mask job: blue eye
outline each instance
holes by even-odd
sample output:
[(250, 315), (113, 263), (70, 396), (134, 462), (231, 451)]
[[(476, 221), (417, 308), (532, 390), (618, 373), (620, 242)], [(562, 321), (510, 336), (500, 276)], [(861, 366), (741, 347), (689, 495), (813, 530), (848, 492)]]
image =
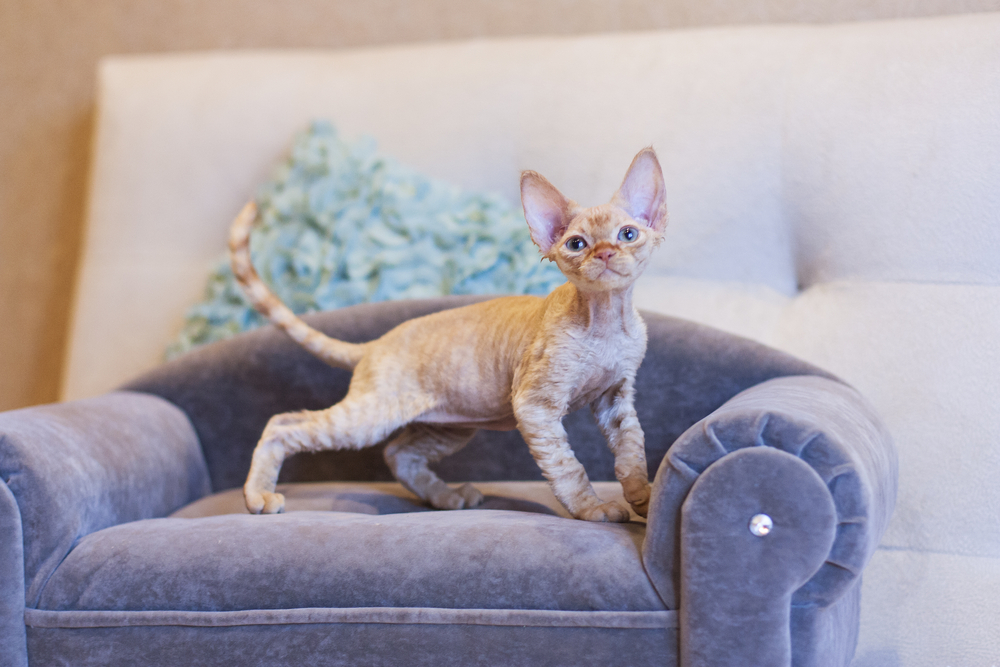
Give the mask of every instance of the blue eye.
[(578, 236), (575, 236), (568, 239), (565, 245), (569, 250), (576, 252), (581, 250), (587, 246), (586, 242), (583, 238)]
[(638, 231), (633, 227), (629, 226), (625, 226), (619, 231), (618, 238), (620, 241), (631, 242), (635, 240), (638, 236)]

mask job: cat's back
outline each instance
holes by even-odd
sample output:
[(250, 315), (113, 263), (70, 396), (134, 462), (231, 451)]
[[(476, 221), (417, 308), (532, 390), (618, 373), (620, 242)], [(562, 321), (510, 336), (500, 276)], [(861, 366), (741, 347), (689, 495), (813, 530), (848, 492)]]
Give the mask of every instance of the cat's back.
[(378, 340), (368, 344), (366, 354), (356, 369), (351, 384), (359, 389), (392, 387), (394, 392), (424, 397), (433, 408), (421, 420), (436, 423), (499, 424), (511, 415), (510, 389), (515, 371), (542, 318), (544, 300), (533, 296), (514, 296), (499, 298), (435, 313), (404, 322)]
[(530, 328), (541, 320), (544, 303), (543, 297), (528, 295), (512, 295), (499, 297), (422, 316), (403, 323), (390, 332), (386, 336), (395, 334), (410, 335), (431, 332), (441, 335), (452, 333), (459, 334), (463, 331), (471, 331), (516, 328), (521, 329)]
[(543, 319), (545, 300), (540, 297), (528, 295), (500, 297), (423, 316), (404, 322), (370, 345), (376, 356), (406, 354), (414, 358), (455, 359), (459, 357), (495, 360), (500, 363), (518, 357), (529, 339), (533, 338)]

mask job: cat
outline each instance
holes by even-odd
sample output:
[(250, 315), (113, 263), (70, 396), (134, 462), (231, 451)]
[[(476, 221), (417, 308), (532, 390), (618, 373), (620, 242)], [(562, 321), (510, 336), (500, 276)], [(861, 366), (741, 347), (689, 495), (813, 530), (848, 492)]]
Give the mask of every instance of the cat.
[(280, 413), (269, 420), (255, 449), (243, 494), (250, 513), (281, 512), (285, 498), (274, 490), (283, 459), (297, 452), (369, 447), (391, 438), (383, 455), (398, 482), (436, 509), (475, 508), (484, 498), (471, 484), (450, 488), (428, 466), (465, 446), (477, 429), (519, 430), (555, 495), (574, 518), (593, 521), (627, 522), (631, 515), (620, 503), (600, 500), (570, 446), (561, 419), (570, 412), (589, 404), (615, 458), (615, 472), (627, 501), (638, 515), (646, 517), (650, 495), (643, 435), (634, 407), (634, 379), (647, 348), (646, 326), (631, 302), (633, 285), (663, 237), (666, 221), (665, 188), (660, 164), (651, 146), (636, 154), (619, 189), (607, 204), (584, 208), (563, 196), (547, 179), (532, 170), (521, 173), (521, 199), (531, 237), (545, 258), (554, 261), (569, 281), (545, 296), (502, 297), (405, 321), (375, 341), (356, 345), (331, 338), (304, 323), (265, 286), (250, 263), (249, 236), (258, 211), (250, 201), (232, 223), (229, 242), (232, 271), (254, 307), (314, 355), (335, 367), (354, 371), (346, 397), (326, 410)]

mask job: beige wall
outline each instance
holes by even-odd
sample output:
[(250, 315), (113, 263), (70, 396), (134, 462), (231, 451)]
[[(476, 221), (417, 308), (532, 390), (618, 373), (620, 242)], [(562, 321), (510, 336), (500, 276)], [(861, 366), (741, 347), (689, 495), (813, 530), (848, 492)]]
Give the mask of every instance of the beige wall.
[(81, 233), (93, 109), (95, 64), (102, 54), (259, 47), (346, 47), (369, 44), (521, 34), (560, 34), (782, 21), (818, 22), (1000, 10), (1000, 0), (371, 0), (91, 0), (0, 0), (0, 410), (56, 399)]

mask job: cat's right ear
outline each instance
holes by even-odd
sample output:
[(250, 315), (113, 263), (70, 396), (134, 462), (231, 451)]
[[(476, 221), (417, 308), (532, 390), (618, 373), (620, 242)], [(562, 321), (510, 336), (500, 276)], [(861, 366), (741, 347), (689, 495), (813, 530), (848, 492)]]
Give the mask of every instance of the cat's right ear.
[(640, 151), (633, 160), (622, 184), (614, 196), (612, 201), (627, 211), (633, 219), (642, 222), (656, 231), (662, 233), (667, 223), (666, 197), (664, 181), (660, 164), (652, 147), (647, 147)]
[(546, 179), (535, 171), (524, 171), (521, 175), (520, 185), (522, 205), (532, 240), (541, 250), (543, 255), (547, 255), (552, 247), (562, 236), (570, 220), (569, 210), (572, 204)]

